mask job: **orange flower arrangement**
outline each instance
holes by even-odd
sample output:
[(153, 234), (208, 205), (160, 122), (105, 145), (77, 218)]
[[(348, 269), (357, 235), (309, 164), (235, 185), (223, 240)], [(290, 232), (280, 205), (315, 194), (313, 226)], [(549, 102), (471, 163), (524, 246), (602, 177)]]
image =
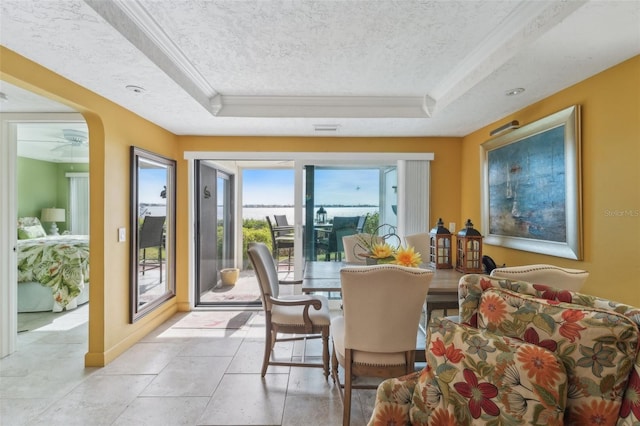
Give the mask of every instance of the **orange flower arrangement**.
[(383, 227), (390, 227), (393, 231), (381, 237), (383, 242), (377, 242), (377, 240), (368, 241), (365, 237), (360, 237), (358, 245), (368, 252), (366, 256), (370, 259), (375, 259), (376, 263), (387, 263), (410, 267), (418, 267), (422, 262), (420, 253), (415, 252), (414, 248), (410, 246), (406, 247), (395, 247), (386, 242), (390, 237), (394, 237), (400, 241), (400, 239), (395, 232), (395, 228), (389, 225), (383, 225), (376, 230), (377, 231)]

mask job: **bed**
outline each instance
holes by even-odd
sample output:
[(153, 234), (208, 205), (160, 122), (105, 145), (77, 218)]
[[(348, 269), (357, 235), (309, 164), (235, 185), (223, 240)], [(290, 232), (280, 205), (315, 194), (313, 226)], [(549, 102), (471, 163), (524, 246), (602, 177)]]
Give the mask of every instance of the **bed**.
[(36, 226), (40, 223), (37, 218), (21, 218), (18, 223), (18, 238), (17, 248), (18, 270), (18, 312), (30, 312), (51, 311), (58, 312), (74, 308), (89, 301), (89, 240), (87, 235), (70, 235), (48, 236)]

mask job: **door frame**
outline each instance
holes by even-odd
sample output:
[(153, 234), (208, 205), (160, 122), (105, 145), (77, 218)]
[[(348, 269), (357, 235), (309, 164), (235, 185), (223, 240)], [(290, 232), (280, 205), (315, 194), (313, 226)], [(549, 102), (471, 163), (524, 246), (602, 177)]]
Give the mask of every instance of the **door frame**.
[(17, 345), (17, 259), (16, 251), (17, 231), (17, 126), (22, 123), (75, 122), (87, 122), (80, 113), (0, 113), (0, 170), (4, 171), (0, 176), (0, 235), (10, 236), (14, 238), (0, 238), (0, 359), (16, 351)]

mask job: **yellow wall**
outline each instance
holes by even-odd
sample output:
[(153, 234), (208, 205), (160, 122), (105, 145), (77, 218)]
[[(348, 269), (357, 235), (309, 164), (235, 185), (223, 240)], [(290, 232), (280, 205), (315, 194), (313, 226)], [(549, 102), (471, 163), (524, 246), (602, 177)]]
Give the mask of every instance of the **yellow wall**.
[(117, 228), (122, 227), (129, 229), (130, 206), (129, 199), (129, 148), (133, 145), (148, 149), (170, 158), (176, 158), (178, 152), (175, 135), (168, 132), (109, 101), (12, 52), (0, 46), (0, 78), (8, 82), (68, 105), (82, 113), (87, 122), (91, 141), (90, 148), (90, 247), (91, 253), (89, 347), (85, 359), (86, 366), (104, 366), (176, 311), (176, 300), (172, 299), (155, 311), (133, 325), (129, 324), (129, 243), (117, 243)]
[(550, 263), (566, 267), (585, 269), (591, 274), (582, 291), (640, 307), (640, 243), (640, 55), (627, 61), (487, 126), (464, 138), (461, 162), (462, 175), (461, 210), (459, 221), (471, 217), (478, 230), (484, 234), (486, 230), (480, 228), (480, 145), (489, 139), (489, 131), (511, 120), (518, 120), (522, 126), (575, 104), (582, 105), (582, 204), (584, 256), (582, 261), (577, 261), (488, 245), (484, 245), (484, 252), (493, 258), (497, 264), (518, 265), (533, 263)]
[[(463, 138), (289, 138), (176, 136), (99, 96), (0, 46), (0, 78), (6, 81), (68, 105), (81, 112), (87, 121), (90, 133), (91, 247), (91, 289), (89, 351), (85, 358), (87, 367), (105, 365), (178, 310), (188, 308), (188, 225), (187, 218), (188, 186), (187, 163), (183, 158), (184, 151), (304, 151), (433, 152), (436, 158), (432, 165), (431, 225), (441, 216), (445, 222), (457, 222), (459, 227), (467, 217), (480, 221), (479, 180), (479, 144), (488, 139), (488, 131), (510, 119), (518, 119), (523, 125), (575, 103), (583, 105), (583, 178), (585, 260), (581, 262), (486, 246), (485, 251), (500, 263), (514, 264), (540, 262), (586, 268), (592, 273), (585, 291), (640, 306), (640, 293), (633, 277), (638, 277), (640, 217), (611, 217), (604, 214), (605, 210), (639, 210), (639, 125), (639, 93), (640, 58), (635, 58)], [(134, 324), (129, 324), (129, 244), (117, 242), (117, 227), (129, 227), (129, 148), (132, 144), (177, 160), (177, 296)]]

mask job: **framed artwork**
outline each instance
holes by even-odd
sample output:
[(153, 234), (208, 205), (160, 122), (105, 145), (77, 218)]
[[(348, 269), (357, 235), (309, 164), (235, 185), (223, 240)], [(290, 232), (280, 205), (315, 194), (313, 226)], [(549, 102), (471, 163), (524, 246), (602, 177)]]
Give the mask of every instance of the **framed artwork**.
[(482, 228), (486, 234), (483, 242), (487, 244), (579, 260), (582, 255), (580, 110), (579, 105), (575, 105), (508, 133), (489, 140), (481, 145), (482, 171), (481, 199), (482, 205)]

